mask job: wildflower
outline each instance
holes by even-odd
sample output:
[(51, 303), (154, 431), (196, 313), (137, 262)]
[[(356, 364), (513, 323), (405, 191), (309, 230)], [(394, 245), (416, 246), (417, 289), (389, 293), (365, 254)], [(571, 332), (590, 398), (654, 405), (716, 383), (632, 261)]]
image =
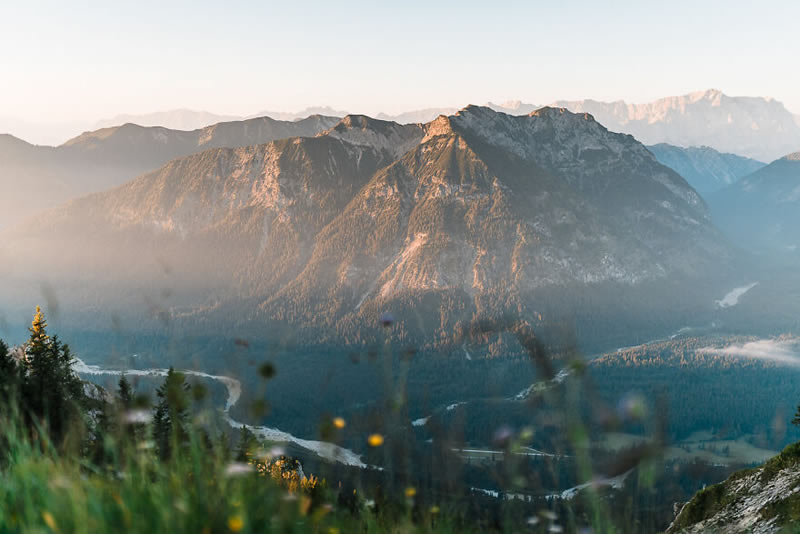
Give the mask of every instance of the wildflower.
[(627, 395), (620, 400), (617, 409), (618, 413), (623, 420), (642, 420), (646, 417), (647, 411), (647, 407), (646, 402), (642, 396), (634, 393)]
[(300, 500), (299, 505), (299, 511), (302, 516), (306, 516), (308, 513), (312, 502), (310, 498), (304, 495)]
[(335, 417), (333, 420), (333, 424), (335, 428), (339, 429), (343, 429), (346, 425), (346, 422), (343, 418), (339, 417)]
[(441, 509), (437, 506), (435, 505), (430, 508), (430, 513), (434, 515), (435, 515), (439, 514), (440, 510)]
[(42, 511), (42, 517), (44, 521), (51, 530), (58, 532), (58, 529), (54, 517), (47, 511)]
[(230, 531), (236, 533), (242, 530), (244, 526), (244, 522), (241, 517), (237, 516), (233, 516), (228, 519), (228, 527)]
[(407, 487), (405, 490), (405, 494), (406, 498), (410, 499), (414, 497), (416, 494), (416, 489), (413, 487)]
[(384, 437), (380, 434), (375, 433), (368, 437), (368, 444), (372, 447), (381, 447), (384, 443)]
[(527, 520), (527, 524), (530, 526), (536, 526), (540, 521), (538, 517), (532, 516)]
[(548, 510), (542, 510), (541, 512), (540, 510), (540, 515), (546, 519), (551, 520), (549, 521), (554, 521), (557, 519), (557, 515), (553, 512)]
[(145, 424), (149, 423), (152, 419), (152, 413), (148, 410), (127, 410), (123, 415), (123, 422), (126, 424)]
[(151, 440), (147, 440), (137, 444), (137, 449), (140, 450), (145, 450), (154, 449), (155, 447), (155, 443)]
[(533, 438), (534, 434), (534, 430), (530, 427), (526, 427), (524, 428), (523, 428), (519, 436), (522, 441), (529, 441)]
[(232, 462), (226, 466), (225, 471), (225, 477), (232, 477), (244, 475), (248, 474), (254, 471), (253, 465), (249, 464), (237, 462)]
[(328, 534), (340, 534), (340, 532), (339, 528), (335, 527), (330, 527), (328, 531)]
[(69, 490), (72, 486), (72, 482), (65, 477), (59, 475), (49, 480), (49, 485), (51, 488), (55, 488), (63, 490)]
[(559, 534), (560, 533), (564, 530), (561, 526), (556, 524), (552, 524), (548, 529), (548, 532), (555, 534)]
[(513, 436), (513, 430), (508, 426), (504, 425), (497, 429), (494, 433), (492, 439), (492, 443), (497, 446), (503, 447), (507, 446), (510, 442)]

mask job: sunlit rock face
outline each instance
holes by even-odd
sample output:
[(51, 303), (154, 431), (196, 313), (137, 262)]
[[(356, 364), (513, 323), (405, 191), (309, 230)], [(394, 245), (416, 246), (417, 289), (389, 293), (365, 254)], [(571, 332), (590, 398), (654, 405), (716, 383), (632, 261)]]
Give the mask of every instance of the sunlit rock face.
[(708, 146), (721, 152), (732, 153), (766, 162), (770, 162), (800, 148), (800, 128), (796, 117), (786, 109), (782, 103), (773, 99), (756, 97), (731, 97), (715, 89), (670, 97), (643, 104), (629, 104), (625, 102), (600, 102), (591, 100), (573, 101), (561, 101), (554, 104), (574, 111), (590, 113), (611, 130), (632, 134), (639, 140), (648, 145), (664, 143), (685, 147), (698, 146)]
[[(513, 312), (521, 316), (541, 317), (541, 306), (531, 295), (546, 288), (578, 288), (610, 283), (633, 287), (674, 277), (703, 278), (731, 254), (711, 222), (704, 202), (679, 174), (660, 164), (649, 150), (631, 136), (611, 132), (586, 113), (574, 114), (562, 108), (543, 108), (519, 117), (472, 106), (424, 124), (405, 125), (350, 115), (314, 137), (297, 137), (254, 146), (209, 150), (171, 162), (116, 189), (76, 200), (5, 234), (4, 251), (11, 257), (58, 257), (58, 275), (66, 280), (87, 275), (111, 292), (152, 285), (152, 280), (170, 279), (173, 317), (204, 321), (216, 313), (216, 319), (299, 325), (350, 335), (386, 309), (416, 309), (418, 335), (435, 337), (476, 314)], [(32, 274), (11, 262), (12, 275), (23, 278)], [(100, 293), (92, 302), (113, 298)]]
[(264, 117), (244, 121), (226, 122), (190, 131), (176, 130), (163, 127), (147, 127), (128, 123), (85, 133), (57, 147), (35, 146), (8, 135), (0, 135), (0, 228), (11, 225), (33, 214), (88, 193), (105, 190), (123, 183), (147, 171), (154, 170), (175, 158), (217, 147), (237, 147), (265, 143), (273, 140), (296, 136), (312, 136), (333, 126), (339, 119), (318, 115), (295, 121), (282, 121)]

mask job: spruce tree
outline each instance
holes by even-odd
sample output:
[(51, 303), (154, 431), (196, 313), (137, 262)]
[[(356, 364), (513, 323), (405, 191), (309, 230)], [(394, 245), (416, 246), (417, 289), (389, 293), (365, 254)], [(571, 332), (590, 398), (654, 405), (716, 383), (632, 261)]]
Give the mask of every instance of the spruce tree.
[(129, 410), (133, 407), (134, 397), (133, 388), (123, 373), (118, 383), (118, 388), (117, 397), (122, 409)]
[(189, 402), (187, 393), (190, 388), (185, 379), (185, 375), (175, 371), (171, 366), (164, 381), (157, 391), (158, 403), (154, 409), (153, 422), (153, 437), (159, 454), (162, 459), (169, 459), (173, 452), (173, 445), (180, 445), (188, 441), (188, 414)]
[(69, 347), (61, 343), (57, 336), (50, 337), (46, 332), (47, 322), (41, 309), (37, 306), (36, 314), (29, 330), (31, 335), (25, 346), (25, 367), (22, 379), (22, 407), (32, 419), (46, 427), (55, 443), (60, 443), (64, 437), (70, 424), (79, 422), (82, 410), (85, 405), (82, 382), (72, 369), (73, 360)]
[(20, 368), (16, 361), (9, 351), (7, 345), (0, 339), (0, 406), (6, 405), (14, 400), (18, 391), (20, 380)]
[(259, 445), (258, 440), (254, 433), (247, 427), (243, 426), (241, 429), (235, 460), (241, 462), (246, 462), (252, 453)]

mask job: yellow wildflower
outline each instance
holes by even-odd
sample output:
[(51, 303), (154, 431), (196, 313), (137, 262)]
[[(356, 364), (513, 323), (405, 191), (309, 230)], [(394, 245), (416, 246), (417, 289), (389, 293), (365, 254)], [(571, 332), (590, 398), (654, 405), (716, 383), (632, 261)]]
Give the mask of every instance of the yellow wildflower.
[[(58, 529), (54, 517), (47, 511), (42, 511), (42, 517), (44, 521), (51, 530), (58, 532)], [(38, 312), (38, 306), (37, 309)]]
[(333, 424), (335, 428), (339, 429), (343, 429), (346, 425), (346, 422), (343, 418), (339, 417), (335, 417), (333, 420)]
[(299, 505), (299, 510), (300, 514), (304, 516), (307, 515), (310, 509), (312, 502), (310, 498), (304, 495), (300, 500)]
[(384, 437), (380, 434), (375, 433), (368, 437), (368, 444), (372, 447), (381, 447), (384, 443)]
[(228, 527), (231, 532), (237, 533), (242, 530), (244, 526), (244, 522), (241, 517), (237, 516), (233, 516), (228, 519)]

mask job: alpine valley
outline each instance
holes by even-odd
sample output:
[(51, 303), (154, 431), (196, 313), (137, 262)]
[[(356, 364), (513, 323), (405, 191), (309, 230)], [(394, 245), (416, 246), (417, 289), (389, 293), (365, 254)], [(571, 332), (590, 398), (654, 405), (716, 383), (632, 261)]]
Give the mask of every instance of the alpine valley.
[[(123, 374), (135, 378), (134, 386), (167, 402), (170, 392), (153, 384), (181, 368), (213, 420), (243, 441), (251, 438), (303, 462), (297, 472), (323, 473), (343, 486), (356, 514), (377, 505), (356, 498), (363, 487), (400, 488), (403, 502), (412, 503), (418, 487), (485, 527), (511, 517), (535, 529), (560, 516), (576, 531), (581, 524), (620, 525), (628, 532), (695, 531), (730, 523), (771, 527), (790, 523), (793, 503), (758, 483), (797, 487), (794, 448), (754, 471), (737, 472), (764, 462), (800, 435), (785, 423), (794, 407), (800, 355), (800, 289), (797, 248), (800, 131), (788, 111), (772, 99), (728, 97), (717, 91), (707, 91), (639, 106), (581, 101), (540, 108), (519, 102), (408, 112), (395, 121), (354, 114), (232, 120), (190, 131), (126, 124), (86, 133), (58, 147), (35, 146), (10, 136), (0, 137), (0, 331), (13, 342), (24, 338), (28, 314), (42, 300), (51, 322), (81, 357), (72, 366), (101, 398)], [(182, 113), (149, 115), (147, 120), (197, 125), (215, 116)], [(43, 316), (38, 312), (30, 333), (42, 332)], [(26, 346), (10, 351), (26, 362)]]

